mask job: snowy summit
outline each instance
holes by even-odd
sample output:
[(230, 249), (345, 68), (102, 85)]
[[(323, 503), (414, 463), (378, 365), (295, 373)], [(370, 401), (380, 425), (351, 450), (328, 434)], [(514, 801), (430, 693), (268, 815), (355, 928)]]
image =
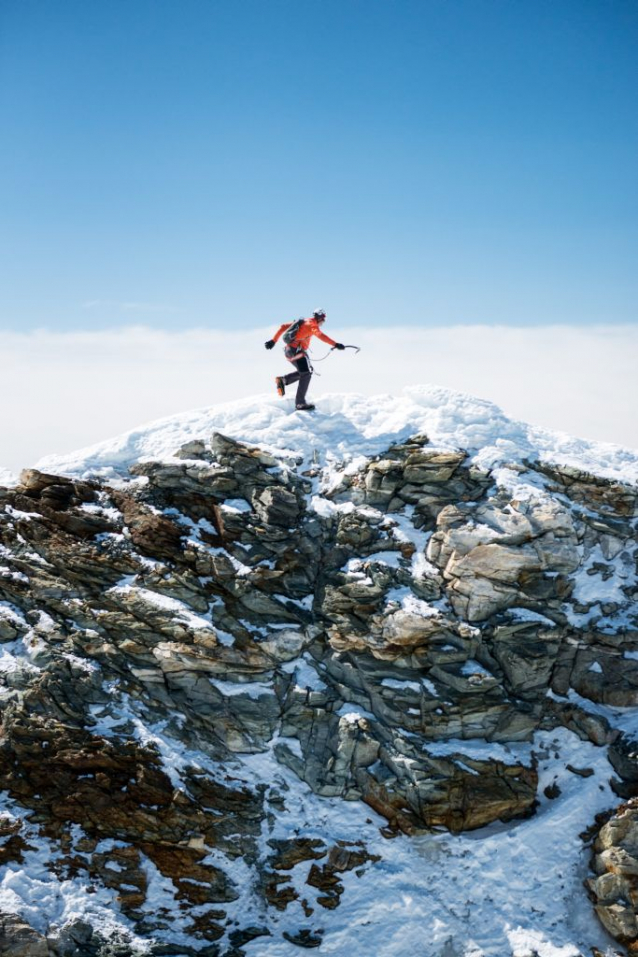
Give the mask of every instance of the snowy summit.
[(118, 437), (70, 454), (46, 456), (36, 466), (42, 470), (78, 475), (98, 474), (107, 477), (120, 473), (139, 460), (165, 458), (187, 441), (207, 439), (212, 431), (220, 431), (236, 439), (295, 456), (303, 456), (307, 463), (318, 456), (324, 461), (352, 461), (357, 457), (380, 454), (389, 444), (418, 433), (426, 433), (433, 447), (468, 450), (476, 464), (486, 468), (536, 459), (569, 465), (614, 480), (638, 483), (638, 451), (611, 444), (589, 441), (509, 419), (495, 404), (471, 395), (434, 386), (407, 387), (399, 397), (386, 394), (370, 397), (354, 394), (329, 394), (320, 398), (315, 414), (295, 414), (293, 400), (263, 395), (171, 416), (130, 431)]

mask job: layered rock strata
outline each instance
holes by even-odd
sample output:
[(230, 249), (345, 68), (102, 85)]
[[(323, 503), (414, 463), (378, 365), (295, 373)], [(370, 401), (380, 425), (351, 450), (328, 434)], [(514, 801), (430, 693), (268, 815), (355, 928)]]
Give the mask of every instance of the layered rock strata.
[[(169, 913), (148, 909), (153, 874), (171, 883), (183, 920), (197, 954), (241, 954), (248, 940), (278, 932), (266, 915), (299, 906), (311, 923), (286, 937), (299, 948), (321, 945), (321, 911), (339, 906), (344, 872), (374, 873), (376, 859), (357, 838), (328, 845), (309, 838), (268, 839), (268, 822), (287, 813), (286, 794), (255, 780), (244, 760), (267, 754), (321, 796), (363, 802), (384, 818), (387, 837), (441, 827), (456, 832), (535, 814), (538, 786), (537, 759), (520, 760), (514, 747), (541, 730), (564, 727), (598, 746), (623, 748), (604, 709), (638, 705), (637, 490), (563, 467), (529, 463), (491, 473), (473, 466), (465, 452), (431, 449), (424, 434), (395, 445), (359, 468), (331, 470), (245, 445), (216, 432), (209, 443), (191, 442), (165, 461), (137, 463), (126, 480), (108, 483), (26, 471), (17, 487), (0, 490), (0, 634), (8, 659), (1, 681), (0, 788), (12, 803), (13, 817), (1, 819), (3, 864), (22, 861), (32, 826), (55, 848), (54, 871), (112, 891), (131, 928), (159, 954), (189, 954), (188, 943), (171, 943)], [(597, 838), (596, 878), (589, 884), (605, 927), (620, 940), (629, 941), (634, 886), (606, 877), (609, 823)], [(47, 935), (27, 926), (19, 914), (4, 914), (2, 927), (17, 956), (23, 937), (33, 953), (72, 954), (79, 933), (87, 955), (107, 946), (92, 926)], [(247, 890), (237, 882), (239, 861), (262, 908), (260, 921), (237, 922), (232, 908)], [(472, 749), (475, 742), (499, 745), (498, 756)], [(625, 910), (617, 919), (608, 916), (620, 896)], [(162, 725), (159, 738), (141, 730)], [(172, 741), (180, 759), (168, 757)]]

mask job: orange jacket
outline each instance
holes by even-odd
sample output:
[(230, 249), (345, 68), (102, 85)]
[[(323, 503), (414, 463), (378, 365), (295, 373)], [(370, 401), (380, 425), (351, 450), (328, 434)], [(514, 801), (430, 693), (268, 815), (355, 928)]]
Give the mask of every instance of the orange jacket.
[[(330, 345), (333, 346), (337, 343), (321, 331), (320, 324), (313, 318), (308, 318), (303, 322), (295, 336), (294, 341), (288, 345), (299, 350), (307, 351), (313, 336)], [(286, 323), (281, 325), (273, 337), (273, 341), (277, 342), (282, 335), (293, 323)]]

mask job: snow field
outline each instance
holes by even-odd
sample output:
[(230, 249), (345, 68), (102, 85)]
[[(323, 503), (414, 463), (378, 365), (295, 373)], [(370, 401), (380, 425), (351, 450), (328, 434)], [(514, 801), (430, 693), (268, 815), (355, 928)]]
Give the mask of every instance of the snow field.
[(379, 454), (392, 444), (425, 431), (433, 448), (469, 450), (475, 463), (487, 469), (535, 458), (574, 466), (613, 479), (634, 483), (638, 481), (638, 452), (611, 444), (593, 442), (511, 420), (493, 403), (459, 392), (428, 385), (405, 388), (400, 396), (382, 395), (370, 397), (354, 394), (328, 394), (318, 398), (316, 414), (295, 413), (289, 401), (265, 395), (183, 413), (153, 422), (117, 437), (70, 454), (46, 456), (36, 466), (45, 471), (81, 476), (98, 475), (114, 477), (124, 474), (129, 466), (139, 460), (160, 460), (172, 456), (184, 443), (196, 439), (207, 440), (213, 431), (286, 455), (293, 461), (301, 456), (306, 464), (319, 460), (325, 465)]

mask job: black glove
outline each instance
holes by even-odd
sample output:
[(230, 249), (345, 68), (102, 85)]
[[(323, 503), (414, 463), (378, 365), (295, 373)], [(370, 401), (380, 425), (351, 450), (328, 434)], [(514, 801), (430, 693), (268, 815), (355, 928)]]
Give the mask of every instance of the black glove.
[(271, 339), (272, 340), (268, 340), (265, 344), (265, 349), (271, 350), (275, 345), (275, 341)]
[(341, 343), (336, 343), (334, 347), (335, 348), (338, 350), (343, 350), (345, 349), (345, 345)]

